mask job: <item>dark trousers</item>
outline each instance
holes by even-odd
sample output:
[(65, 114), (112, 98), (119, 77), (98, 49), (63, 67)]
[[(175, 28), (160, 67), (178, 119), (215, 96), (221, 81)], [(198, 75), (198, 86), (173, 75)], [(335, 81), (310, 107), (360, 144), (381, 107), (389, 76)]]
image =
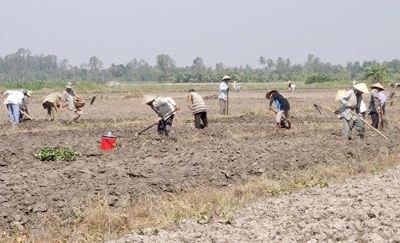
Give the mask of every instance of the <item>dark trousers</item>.
[(166, 119), (162, 120), (158, 123), (158, 133), (161, 135), (165, 134), (163, 135), (169, 136), (169, 132), (170, 132), (174, 116), (174, 114), (173, 114)]
[[(208, 112), (199, 112), (194, 115), (195, 119), (195, 127), (201, 129), (202, 129), (208, 126), (207, 113)], [(202, 125), (201, 123), (200, 121), (202, 121)]]
[(371, 124), (374, 128), (378, 129), (379, 123), (379, 114), (375, 112), (371, 112), (373, 113), (370, 113), (372, 121), (372, 124)]
[(51, 102), (47, 101), (46, 102), (42, 104), (43, 108), (47, 110), (47, 113), (49, 120), (55, 120), (55, 115), (56, 111), (54, 106)]

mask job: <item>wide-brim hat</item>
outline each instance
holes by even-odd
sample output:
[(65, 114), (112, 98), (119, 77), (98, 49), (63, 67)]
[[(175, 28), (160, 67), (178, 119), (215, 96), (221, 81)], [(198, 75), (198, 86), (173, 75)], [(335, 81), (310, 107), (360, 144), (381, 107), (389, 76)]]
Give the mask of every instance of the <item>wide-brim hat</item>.
[(225, 75), (222, 79), (222, 81), (226, 81), (231, 80), (231, 79), (232, 78), (227, 75)]
[(371, 88), (376, 88), (381, 90), (385, 90), (385, 88), (381, 85), (383, 84), (378, 83), (374, 83), (376, 84), (371, 85)]
[(22, 89), (21, 92), (25, 95), (29, 97), (32, 95), (32, 91), (24, 89)]
[(363, 93), (367, 93), (367, 94), (369, 93), (367, 85), (364, 83), (361, 83), (353, 85), (354, 89), (355, 89)]
[(73, 84), (70, 82), (69, 81), (66, 85), (66, 88), (72, 89), (73, 88)]
[(272, 89), (267, 92), (265, 97), (267, 98), (265, 99), (269, 99), (270, 94), (274, 92), (276, 92), (276, 90), (274, 89)]
[(338, 90), (335, 97), (335, 101), (338, 101), (343, 98), (346, 92), (344, 89), (342, 90)]
[(142, 103), (144, 104), (148, 104), (157, 98), (157, 96), (155, 95), (145, 95), (144, 94)]

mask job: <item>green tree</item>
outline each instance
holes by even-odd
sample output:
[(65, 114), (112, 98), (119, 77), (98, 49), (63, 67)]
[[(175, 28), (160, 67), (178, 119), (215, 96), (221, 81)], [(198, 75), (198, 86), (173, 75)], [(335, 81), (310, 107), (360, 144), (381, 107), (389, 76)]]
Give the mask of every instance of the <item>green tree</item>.
[(168, 73), (174, 69), (175, 69), (175, 62), (169, 55), (163, 54), (159, 54), (156, 59), (157, 67), (163, 72), (168, 74)]
[(112, 64), (111, 68), (112, 76), (116, 78), (120, 78), (126, 75), (126, 69), (124, 65), (120, 64), (118, 65)]
[(259, 64), (263, 67), (265, 67), (266, 63), (266, 61), (265, 57), (261, 56), (260, 55), (258, 62), (259, 60)]
[(202, 58), (198, 57), (197, 57), (193, 60), (193, 64), (190, 68), (193, 76), (197, 81), (202, 82), (206, 79), (206, 67), (203, 62)]
[(90, 58), (89, 62), (89, 66), (90, 70), (95, 71), (101, 70), (103, 68), (103, 64), (101, 60), (95, 56), (94, 56)]
[(269, 70), (273, 70), (274, 69), (276, 65), (275, 65), (273, 60), (270, 58), (268, 58), (266, 62), (268, 69)]
[(364, 73), (366, 78), (368, 79), (372, 79), (374, 81), (372, 82), (384, 84), (388, 81), (389, 73), (389, 69), (386, 63), (382, 64), (374, 64), (365, 68)]

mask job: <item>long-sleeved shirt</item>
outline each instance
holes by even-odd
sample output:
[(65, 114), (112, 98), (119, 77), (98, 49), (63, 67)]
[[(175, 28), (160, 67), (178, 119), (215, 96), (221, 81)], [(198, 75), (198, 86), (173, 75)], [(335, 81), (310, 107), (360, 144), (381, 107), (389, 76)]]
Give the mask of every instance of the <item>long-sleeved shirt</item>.
[(379, 98), (379, 94), (378, 90), (374, 89), (371, 90), (371, 95), (369, 105), (369, 111), (374, 113), (378, 113), (380, 109), (381, 105), (380, 99)]
[(379, 91), (379, 97), (381, 104), (384, 104), (386, 102), (387, 98), (384, 92), (385, 91)]
[(354, 114), (351, 111), (350, 106), (353, 105), (355, 106), (355, 112), (360, 115), (360, 107), (362, 99), (362, 95), (361, 95), (357, 97), (356, 94), (357, 90), (353, 89), (346, 92), (344, 96), (339, 100), (342, 105), (342, 106), (339, 111), (339, 115), (338, 118), (343, 118), (347, 120), (351, 119), (355, 120), (358, 118), (352, 115)]
[[(175, 110), (176, 103), (172, 98), (168, 97), (157, 97), (153, 102), (153, 108), (159, 116), (159, 117), (163, 117), (168, 114)], [(176, 112), (172, 113), (175, 114), (175, 113)]]
[(227, 83), (228, 82), (222, 81), (220, 84), (218, 96), (218, 100), (219, 99), (227, 100), (227, 94), (229, 87)]
[(24, 93), (21, 91), (12, 91), (10, 90), (5, 92), (4, 91), (3, 96), (7, 97), (4, 103), (4, 104), (8, 104), (19, 105), (20, 107), (25, 106), (26, 106), (26, 101)]

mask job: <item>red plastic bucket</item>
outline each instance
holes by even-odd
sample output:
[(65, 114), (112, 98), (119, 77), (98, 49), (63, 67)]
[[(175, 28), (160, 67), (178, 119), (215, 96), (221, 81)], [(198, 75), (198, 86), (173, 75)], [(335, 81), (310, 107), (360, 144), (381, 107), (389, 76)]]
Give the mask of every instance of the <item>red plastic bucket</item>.
[(114, 136), (107, 136), (106, 135), (102, 136), (102, 138), (101, 147), (103, 151), (110, 150), (112, 150), (116, 144), (116, 138), (118, 137)]

